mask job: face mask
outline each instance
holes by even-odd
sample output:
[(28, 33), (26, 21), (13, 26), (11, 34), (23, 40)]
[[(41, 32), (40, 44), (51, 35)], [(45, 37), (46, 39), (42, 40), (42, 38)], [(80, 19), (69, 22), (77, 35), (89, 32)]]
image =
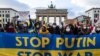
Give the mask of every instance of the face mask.
[(77, 27), (80, 28), (80, 26)]
[(82, 27), (85, 29), (86, 29), (86, 27)]
[(52, 24), (49, 25), (52, 26)]
[(42, 31), (45, 32), (46, 30), (45, 26), (43, 29), (42, 27)]
[(59, 28), (62, 28), (62, 25), (59, 25)]
[(22, 25), (25, 27), (27, 27), (27, 25), (25, 24)]
[(13, 28), (14, 27), (10, 25), (9, 28)]
[(53, 28), (56, 28), (56, 25), (53, 25)]
[(98, 18), (95, 18), (96, 21)]
[(90, 29), (90, 27), (87, 27), (87, 29)]
[(100, 30), (100, 28), (97, 28), (97, 30)]
[(70, 30), (69, 26), (68, 28), (67, 26), (66, 31), (69, 32)]
[(38, 28), (39, 26), (40, 25), (35, 26)]

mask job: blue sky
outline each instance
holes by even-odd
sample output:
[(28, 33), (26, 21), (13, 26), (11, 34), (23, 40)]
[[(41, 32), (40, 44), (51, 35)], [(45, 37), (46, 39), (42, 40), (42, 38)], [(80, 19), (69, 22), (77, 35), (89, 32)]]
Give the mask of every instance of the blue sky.
[(31, 14), (34, 18), (35, 16), (34, 17), (35, 13), (34, 15), (35, 9), (40, 8), (47, 8), (48, 6), (49, 4), (50, 6), (50, 2), (53, 1), (53, 4), (56, 5), (56, 8), (60, 8), (61, 10), (61, 8), (68, 9), (68, 18), (70, 18), (71, 19), (76, 17), (77, 16), (84, 14), (85, 11), (91, 8), (96, 7), (100, 7), (100, 0), (0, 0), (0, 7), (2, 8), (3, 6), (3, 8), (7, 7), (8, 8), (13, 8), (20, 11), (27, 10), (31, 11)]

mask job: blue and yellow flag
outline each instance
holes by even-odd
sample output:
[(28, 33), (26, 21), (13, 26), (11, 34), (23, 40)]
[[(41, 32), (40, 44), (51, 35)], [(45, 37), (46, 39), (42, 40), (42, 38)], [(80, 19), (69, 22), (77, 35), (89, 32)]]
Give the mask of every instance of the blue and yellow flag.
[(0, 33), (0, 56), (100, 56), (100, 34), (86, 35), (63, 35), (49, 34), (45, 35), (37, 34), (30, 34), (22, 33), (24, 34), (12, 33)]

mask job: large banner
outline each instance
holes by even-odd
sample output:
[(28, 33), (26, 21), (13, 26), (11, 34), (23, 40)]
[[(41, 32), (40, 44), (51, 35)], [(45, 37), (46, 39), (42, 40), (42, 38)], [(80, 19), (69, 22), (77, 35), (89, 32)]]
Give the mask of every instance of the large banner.
[(0, 33), (0, 56), (100, 56), (100, 34), (86, 35), (59, 35), (51, 34), (53, 35), (49, 34), (45, 35), (37, 34), (25, 34), (9, 33)]

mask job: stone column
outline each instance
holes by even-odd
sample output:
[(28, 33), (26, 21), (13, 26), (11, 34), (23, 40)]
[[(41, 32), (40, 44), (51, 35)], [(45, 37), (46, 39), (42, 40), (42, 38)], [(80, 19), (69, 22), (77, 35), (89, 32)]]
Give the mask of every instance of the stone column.
[(47, 16), (47, 23), (49, 23), (49, 16)]
[(66, 14), (65, 19), (67, 19), (67, 15)]
[(61, 20), (62, 17), (60, 15), (59, 19), (59, 23), (61, 23), (62, 19)]
[(39, 22), (39, 16), (36, 16), (36, 18)]
[(64, 21), (67, 20), (67, 16), (64, 16)]
[(68, 20), (67, 19), (67, 16), (64, 16), (64, 21)]
[(42, 16), (42, 23), (44, 20), (44, 16)]
[(54, 23), (56, 23), (56, 16), (54, 16)]

